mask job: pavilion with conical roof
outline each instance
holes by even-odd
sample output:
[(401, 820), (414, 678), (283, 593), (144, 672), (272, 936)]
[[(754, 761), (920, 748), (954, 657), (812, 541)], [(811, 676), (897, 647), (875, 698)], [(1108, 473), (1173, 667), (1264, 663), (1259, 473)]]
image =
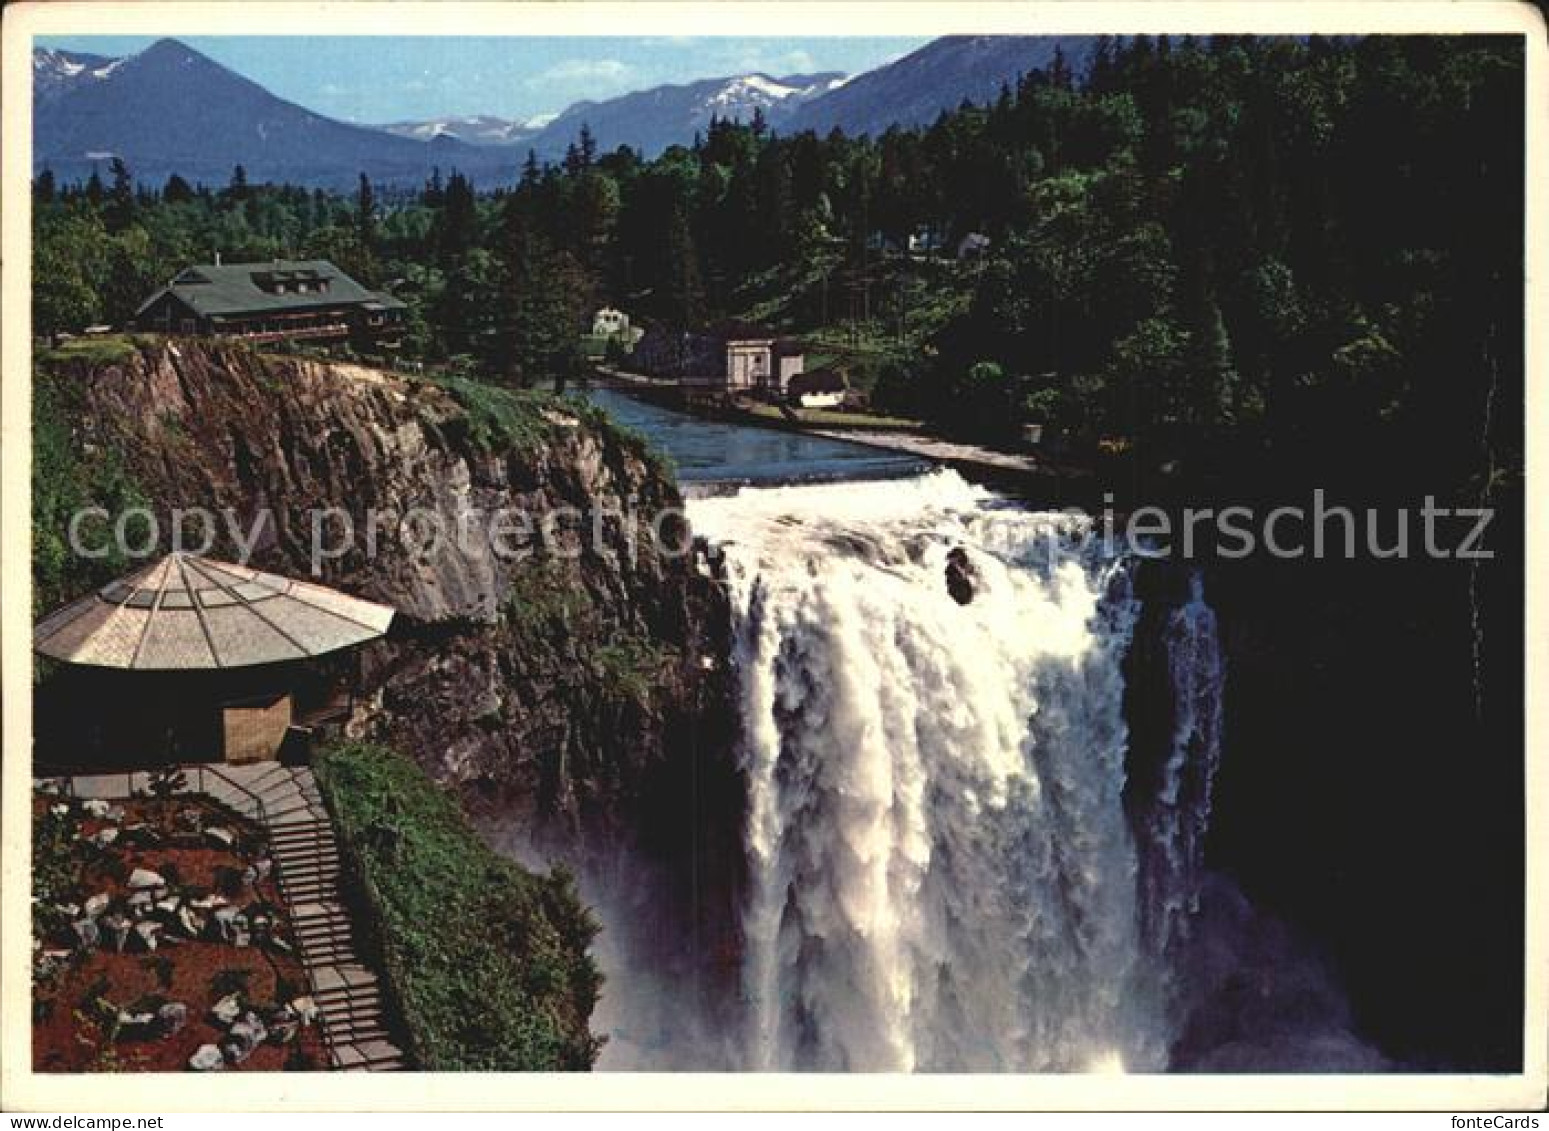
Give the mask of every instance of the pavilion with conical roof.
[(34, 651), (70, 667), (72, 676), (58, 691), (98, 725), (91, 727), (105, 748), (115, 741), (110, 732), (118, 729), (137, 760), (145, 759), (145, 747), (167, 746), (164, 760), (246, 762), (276, 757), (293, 725), (295, 687), (311, 682), (308, 663), (384, 636), (393, 620), (394, 610), (323, 586), (183, 552), (174, 552), (45, 617), (34, 629)]

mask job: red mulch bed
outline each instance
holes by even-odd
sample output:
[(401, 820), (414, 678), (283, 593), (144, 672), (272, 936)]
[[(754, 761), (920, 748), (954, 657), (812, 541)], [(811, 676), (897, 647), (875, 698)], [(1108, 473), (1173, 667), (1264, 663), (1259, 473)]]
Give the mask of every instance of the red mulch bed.
[[(211, 981), (223, 972), (244, 971), (249, 975), (243, 1004), (282, 1005), (281, 988), (292, 997), (308, 993), (300, 958), (271, 947), (239, 947), (220, 941), (170, 940), (166, 931), (155, 953), (147, 953), (134, 937), (121, 955), (115, 951), (104, 928), (104, 945), (75, 955), (50, 984), (34, 982), (33, 1069), (38, 1072), (137, 1071), (154, 1072), (185, 1071), (190, 1057), (203, 1044), (220, 1044), (226, 1032), (208, 1013), (219, 997)], [(125, 894), (127, 889), (117, 879), (140, 867), (164, 874), (170, 865), (178, 880), (174, 888), (215, 889), (218, 869), (233, 868), (240, 872), (250, 862), (237, 851), (210, 842), (207, 846), (109, 847), (98, 860), (79, 867), (73, 902), (82, 903), (96, 893)], [(189, 1024), (171, 1036), (113, 1041), (86, 1003), (99, 996), (124, 1009), (151, 995), (186, 1004)], [(154, 799), (120, 799), (109, 802), (124, 809), (123, 826), (144, 820), (155, 827), (163, 805), (205, 810), (205, 827), (219, 825), (237, 833), (238, 847), (263, 845), (262, 828), (203, 797), (184, 794), (165, 802)], [(326, 1070), (328, 1064), (318, 1025), (303, 1026), (296, 1040), (286, 1045), (263, 1044), (239, 1065), (226, 1064), (225, 1071)], [(238, 907), (262, 899), (284, 912), (284, 902), (273, 874), (231, 899)], [(75, 940), (67, 929), (44, 940), (46, 948), (68, 949)], [(34, 820), (62, 799), (44, 795), (34, 798)], [(89, 837), (110, 822), (85, 816), (82, 834)], [(294, 945), (287, 925), (277, 922), (274, 933)]]

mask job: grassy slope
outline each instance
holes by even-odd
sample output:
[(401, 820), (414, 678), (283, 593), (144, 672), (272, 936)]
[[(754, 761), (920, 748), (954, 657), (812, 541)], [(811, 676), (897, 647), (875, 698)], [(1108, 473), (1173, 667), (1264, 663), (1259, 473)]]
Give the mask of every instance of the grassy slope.
[(742, 317), (785, 328), (808, 343), (806, 367), (834, 366), (846, 371), (852, 387), (870, 392), (882, 367), (891, 362), (916, 364), (923, 344), (953, 316), (966, 308), (977, 276), (977, 265), (964, 265), (943, 257), (928, 258), (875, 253), (868, 265), (871, 321), (860, 321), (856, 283), (846, 283), (837, 254), (822, 258), (820, 265), (804, 274), (788, 269), (773, 270), (748, 278), (732, 298)]
[(405, 757), (372, 745), (348, 744), (329, 749), (314, 766), (341, 841), (341, 851), (376, 924), (388, 981), (405, 1020), (415, 1060), (423, 1070), (573, 1070), (590, 1068), (600, 1044), (587, 1027), (602, 979), (586, 950), (598, 926), (578, 899), (567, 873), (538, 876), (491, 852), (470, 828), (455, 803)]
[(670, 458), (644, 436), (612, 419), (605, 411), (576, 395), (557, 395), (545, 391), (511, 388), (467, 375), (444, 373), (423, 377), (425, 381), (445, 389), (468, 415), (470, 434), (476, 444), (488, 451), (531, 451), (557, 435), (552, 413), (577, 418), (599, 433), (608, 433), (624, 448), (654, 467), (666, 479), (674, 477)]
[[(895, 430), (916, 430), (922, 427), (921, 422), (915, 419), (874, 413), (851, 412), (840, 409), (810, 408), (792, 409), (800, 423), (808, 427)], [(751, 403), (743, 408), (748, 415), (778, 424), (790, 420), (774, 405)]]

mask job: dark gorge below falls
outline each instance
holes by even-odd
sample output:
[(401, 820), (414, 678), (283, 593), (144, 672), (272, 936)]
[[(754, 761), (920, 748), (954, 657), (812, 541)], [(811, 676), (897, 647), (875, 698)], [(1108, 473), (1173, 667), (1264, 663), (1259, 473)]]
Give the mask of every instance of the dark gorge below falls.
[[(516, 568), (477, 550), (424, 559), (400, 549), (328, 560), (322, 580), (401, 609), (394, 637), (366, 652), (357, 730), (407, 752), (462, 800), (492, 843), (533, 866), (565, 861), (604, 920), (598, 951), (608, 978), (593, 1028), (610, 1037), (600, 1067), (1089, 1070), (1515, 1070), (1521, 1063), (1521, 500), (1499, 500), (1490, 562), (1211, 562), (1198, 567), (1084, 557), (1043, 536), (1052, 520), (942, 471), (897, 480), (746, 489), (741, 499), (690, 499), (688, 517), (707, 544), (681, 561), (627, 556), (621, 531), (577, 560)], [(121, 361), (41, 374), (44, 408), (69, 418), (78, 450), (113, 451), (153, 506), (269, 507), (278, 519), (254, 564), (306, 576), (306, 508), (519, 503), (535, 511), (627, 498), (674, 504), (678, 489), (648, 450), (584, 406), (523, 400), (520, 427), (481, 432), (489, 417), (466, 390), (233, 348), (142, 344)], [(964, 605), (949, 592), (946, 564), (963, 549), (972, 596)], [(991, 519), (1023, 539), (979, 540)], [(1026, 695), (1020, 705), (967, 692)]]

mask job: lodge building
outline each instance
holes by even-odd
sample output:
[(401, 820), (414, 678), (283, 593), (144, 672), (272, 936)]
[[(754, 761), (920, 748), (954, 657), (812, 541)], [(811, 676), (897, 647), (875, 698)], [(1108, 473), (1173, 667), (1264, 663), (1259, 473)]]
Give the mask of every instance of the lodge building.
[(143, 303), (133, 318), (134, 329), (167, 334), (234, 337), (256, 341), (305, 340), (347, 340), (389, 349), (399, 344), (406, 305), (388, 294), (369, 290), (327, 260), (278, 260), (259, 263), (194, 265), (185, 269)]

